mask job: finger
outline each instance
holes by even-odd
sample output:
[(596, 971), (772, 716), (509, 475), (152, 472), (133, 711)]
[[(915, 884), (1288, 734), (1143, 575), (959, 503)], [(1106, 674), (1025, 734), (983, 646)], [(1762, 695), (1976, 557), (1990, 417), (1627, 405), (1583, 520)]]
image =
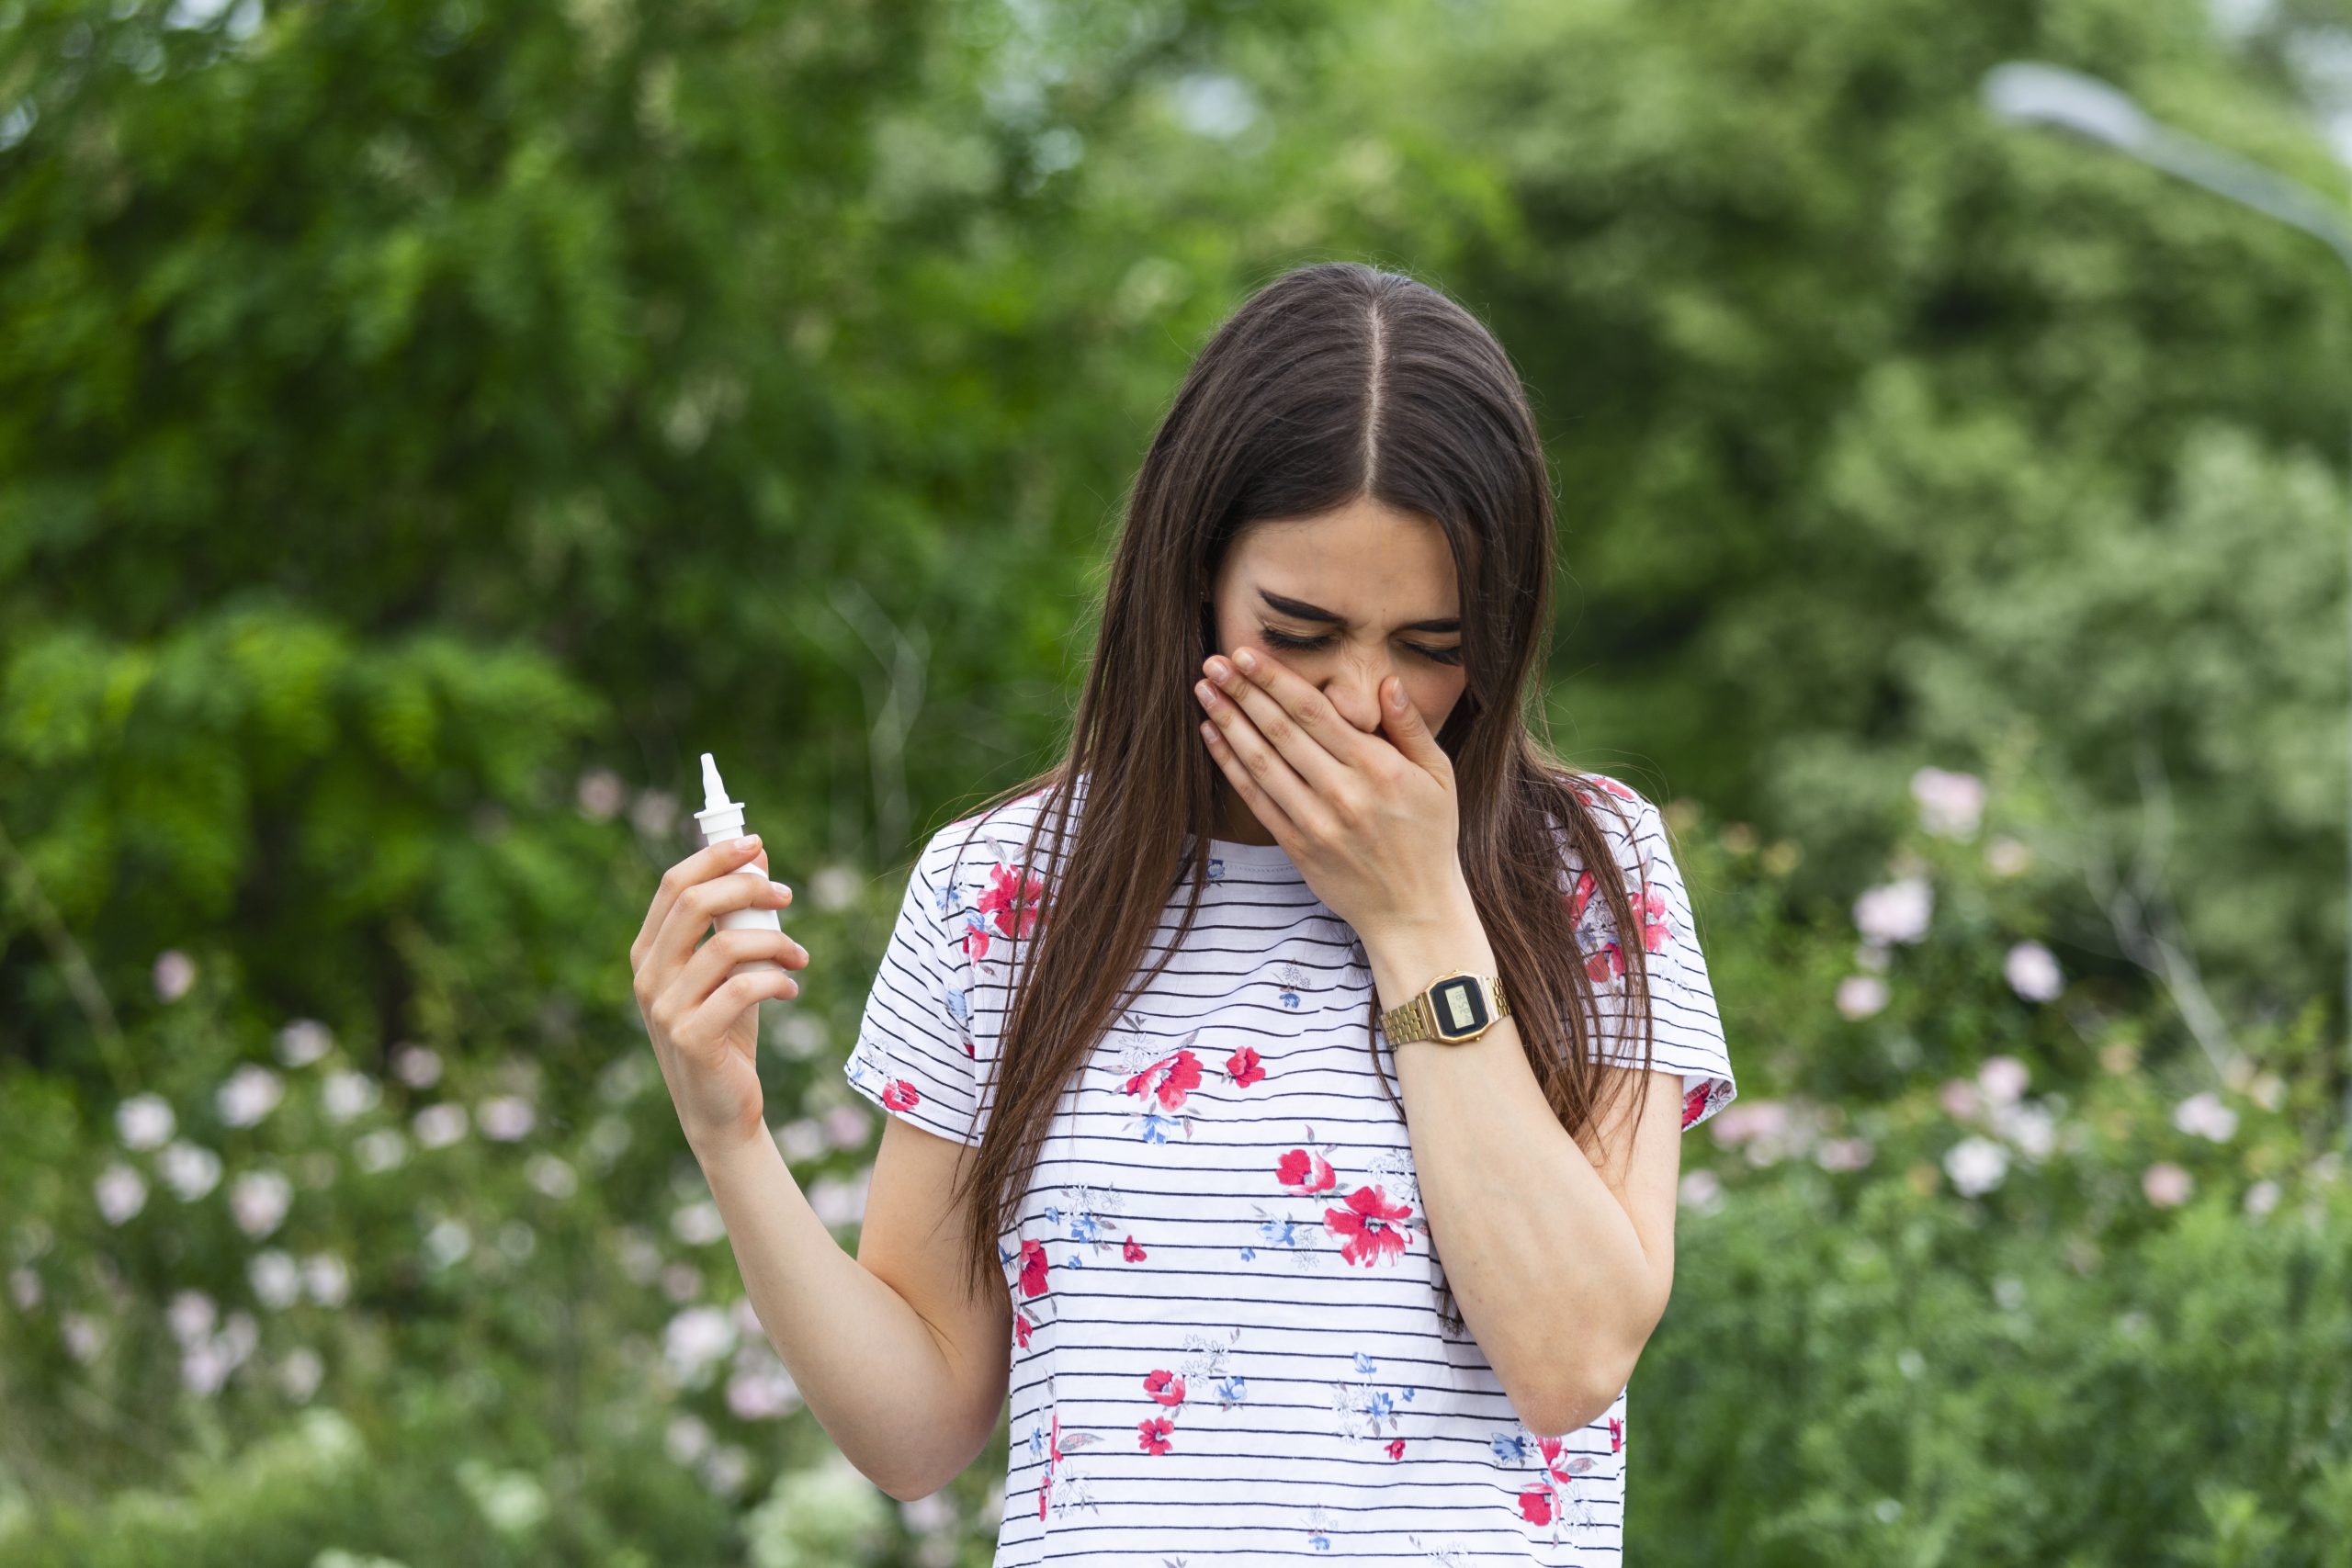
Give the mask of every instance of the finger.
[(661, 983), (659, 976), (682, 966), (721, 914), (737, 909), (757, 908), (782, 908), (790, 902), (790, 891), (764, 876), (723, 872), (684, 887), (674, 898), (660, 928), (654, 933), (640, 966), (652, 970), (657, 988)]
[(1236, 650), (1228, 666), (1223, 656), (1212, 655), (1204, 661), (1216, 690), (1241, 709), (1263, 737), (1316, 792), (1328, 797), (1337, 795), (1346, 775), (1360, 761), (1359, 750), (1365, 737), (1338, 713), (1322, 692), (1274, 659), (1247, 649)]
[(726, 1047), (729, 1032), (746, 1008), (764, 999), (789, 999), (798, 995), (798, 982), (793, 976), (778, 971), (752, 971), (728, 978), (701, 1002), (673, 1034), (682, 1052), (714, 1057)]
[(758, 863), (764, 871), (767, 859), (758, 835), (747, 835), (708, 845), (671, 866), (664, 872), (631, 950), (633, 966), (659, 930), (677, 897), (688, 887), (719, 873), (745, 863)]
[[(1295, 855), (1301, 838), (1295, 819), (1270, 795), (1233, 746), (1227, 732), (1212, 721), (1204, 720), (1201, 728), (1214, 760), (1252, 812)], [(1284, 766), (1268, 749), (1263, 749), (1273, 768)], [(1248, 719), (1237, 716), (1233, 723), (1239, 728), (1248, 730)], [(1254, 743), (1263, 750), (1262, 739)]]
[(1407, 759), (1432, 773), (1449, 777), (1452, 764), (1418, 708), (1411, 702), (1401, 680), (1392, 677), (1385, 680), (1379, 698), (1384, 733)]
[(784, 933), (752, 930), (718, 931), (665, 983), (657, 1006), (673, 1032), (673, 1038), (729, 978), (735, 968), (749, 960), (767, 958), (784, 966), (786, 973), (807, 968), (808, 960), (804, 949)]

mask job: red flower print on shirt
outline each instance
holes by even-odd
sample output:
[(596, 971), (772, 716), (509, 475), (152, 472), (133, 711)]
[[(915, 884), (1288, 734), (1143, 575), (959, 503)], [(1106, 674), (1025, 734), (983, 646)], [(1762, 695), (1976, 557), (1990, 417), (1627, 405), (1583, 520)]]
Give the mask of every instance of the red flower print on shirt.
[(1531, 1524), (1543, 1525), (1550, 1523), (1552, 1515), (1550, 1495), (1546, 1489), (1534, 1488), (1521, 1492), (1518, 1500), (1523, 1516)]
[(1164, 1416), (1148, 1418), (1138, 1423), (1139, 1446), (1143, 1451), (1155, 1455), (1163, 1454), (1170, 1450), (1170, 1445), (1168, 1439), (1173, 1428), (1172, 1419)]
[(1681, 1118), (1681, 1126), (1688, 1129), (1704, 1111), (1711, 1088), (1711, 1084), (1702, 1084), (1685, 1095)]
[[(1201, 1084), (1203, 1076), (1199, 1059), (1190, 1049), (1182, 1049), (1170, 1055), (1160, 1059), (1129, 1078), (1125, 1085), (1125, 1092), (1134, 1096), (1155, 1092), (1161, 1107), (1171, 1111), (1182, 1106), (1188, 1093)], [(1161, 1074), (1155, 1089), (1150, 1083), (1155, 1074)]]
[(1378, 1186), (1364, 1186), (1349, 1195), (1346, 1208), (1329, 1208), (1326, 1212), (1326, 1226), (1346, 1238), (1340, 1251), (1349, 1262), (1359, 1262), (1369, 1268), (1381, 1259), (1393, 1263), (1405, 1253), (1408, 1233), (1397, 1224), (1412, 1213), (1411, 1206), (1391, 1201)]
[(1033, 871), (1025, 875), (1001, 863), (991, 869), (989, 887), (976, 899), (976, 907), (982, 914), (992, 918), (1001, 933), (1028, 940), (1042, 912), (1045, 880)]
[(1048, 1259), (1043, 1244), (1034, 1239), (1023, 1239), (1021, 1247), (1022, 1263), (1019, 1279), (1024, 1294), (1034, 1297), (1044, 1292), (1047, 1287)]
[(1622, 1452), (1624, 1444), (1623, 1432), (1623, 1420), (1619, 1417), (1611, 1417), (1608, 1422), (1611, 1441), (1611, 1452)]
[(891, 1111), (903, 1112), (920, 1102), (920, 1094), (910, 1081), (902, 1079), (890, 1080), (885, 1088), (882, 1098), (884, 1105)]
[(1237, 1088), (1248, 1086), (1267, 1077), (1260, 1056), (1253, 1047), (1244, 1046), (1233, 1054), (1226, 1062), (1226, 1068)]
[(1034, 1325), (1025, 1314), (1016, 1310), (1015, 1325), (1015, 1335), (1018, 1347), (1025, 1349), (1029, 1345)]
[(1401, 1438), (1396, 1438), (1384, 1446), (1389, 1457), (1393, 1460), (1401, 1459), (1407, 1441)]
[(1173, 1406), (1181, 1404), (1185, 1395), (1185, 1380), (1165, 1370), (1154, 1370), (1142, 1380), (1145, 1390), (1158, 1402), (1165, 1405)]
[(1146, 1251), (1130, 1234), (1125, 1239), (1123, 1246), (1123, 1258), (1125, 1261), (1136, 1262), (1144, 1260), (1147, 1256)]
[(1336, 1185), (1336, 1173), (1331, 1164), (1319, 1154), (1295, 1147), (1281, 1156), (1277, 1168), (1278, 1179), (1284, 1186), (1302, 1195), (1330, 1190)]

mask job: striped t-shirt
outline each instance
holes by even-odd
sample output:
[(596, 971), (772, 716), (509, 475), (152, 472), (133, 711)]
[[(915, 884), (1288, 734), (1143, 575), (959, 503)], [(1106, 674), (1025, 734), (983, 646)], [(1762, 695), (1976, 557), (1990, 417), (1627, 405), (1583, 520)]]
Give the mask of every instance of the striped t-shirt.
[[(1613, 1564), (1620, 1561), (1628, 1438), (1624, 1391), (1600, 1419), (1556, 1439), (1526, 1427), (1461, 1317), (1424, 1223), (1407, 1126), (1377, 1077), (1403, 1099), (1386, 1038), (1368, 1026), (1369, 965), (1352, 930), (1315, 895), (1283, 848), (1212, 840), (1201, 910), (1181, 950), (1106, 1034), (1058, 1106), (1016, 1225), (997, 1239), (1011, 1304), (1010, 1451), (995, 1564), (1278, 1564), (1317, 1555), (1362, 1562)], [(1019, 859), (1042, 792), (939, 830), (915, 865), (845, 1069), (849, 1083), (888, 1113), (967, 1143), (976, 1102), (985, 1126), (1008, 981), (1005, 938), (1035, 914), (1050, 870)], [(1736, 1089), (1684, 889), (1655, 806), (1614, 780), (1584, 774), (1642, 919), (1657, 1028), (1653, 1067), (1681, 1076), (1686, 1130), (1730, 1104)], [(1561, 875), (1602, 1013), (1601, 1059), (1639, 1066), (1639, 1043), (1623, 1040), (1626, 969), (1605, 902), (1571, 854)], [(1173, 935), (1187, 891), (1179, 881), (1140, 974)], [(1616, 795), (1630, 829), (1599, 797)]]

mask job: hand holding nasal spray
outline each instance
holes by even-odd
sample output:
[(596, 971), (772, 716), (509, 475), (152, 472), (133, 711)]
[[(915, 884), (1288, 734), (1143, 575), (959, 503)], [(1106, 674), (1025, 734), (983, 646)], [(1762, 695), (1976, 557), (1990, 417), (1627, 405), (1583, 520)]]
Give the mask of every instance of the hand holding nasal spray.
[[(706, 752), (699, 756), (706, 795), (706, 807), (695, 814), (706, 845), (721, 843), (744, 833), (743, 803), (729, 801), (712, 754)], [(774, 908), (755, 907), (724, 911), (716, 918), (719, 930), (757, 929), (781, 932), (779, 912)], [(757, 971), (780, 969), (784, 966), (773, 960), (762, 958), (743, 961), (730, 969), (730, 976)], [(752, 862), (735, 868), (737, 873), (766, 880), (768, 873)]]

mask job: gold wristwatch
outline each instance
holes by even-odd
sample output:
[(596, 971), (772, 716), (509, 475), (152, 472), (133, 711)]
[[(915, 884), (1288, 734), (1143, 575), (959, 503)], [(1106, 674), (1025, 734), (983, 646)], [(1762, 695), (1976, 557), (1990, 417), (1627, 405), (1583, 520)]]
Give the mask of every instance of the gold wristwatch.
[(1480, 1037), (1498, 1019), (1510, 1015), (1498, 976), (1486, 977), (1467, 970), (1442, 976), (1408, 1001), (1382, 1013), (1382, 1029), (1391, 1046), (1429, 1038), (1447, 1044), (1459, 1044)]

